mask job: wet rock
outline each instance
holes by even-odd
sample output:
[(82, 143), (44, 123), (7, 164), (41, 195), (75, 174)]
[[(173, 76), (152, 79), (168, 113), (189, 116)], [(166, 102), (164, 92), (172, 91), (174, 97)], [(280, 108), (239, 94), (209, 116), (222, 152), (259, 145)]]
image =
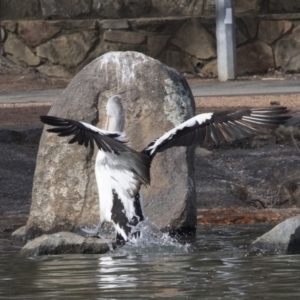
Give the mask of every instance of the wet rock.
[(271, 44), (281, 36), (287, 32), (292, 28), (292, 24), (291, 22), (282, 20), (278, 21), (268, 21), (262, 20), (259, 26), (258, 39), (268, 44)]
[(237, 75), (243, 75), (249, 73), (262, 73), (267, 72), (270, 68), (274, 68), (274, 64), (273, 53), (271, 47), (262, 42), (259, 41), (237, 48)]
[(36, 48), (37, 54), (39, 56), (47, 59), (54, 64), (58, 64), (70, 67), (76, 66), (83, 61), (87, 54), (87, 53), (91, 48), (96, 38), (93, 32), (81, 31), (83, 32), (68, 35), (64, 35), (45, 43), (41, 45)]
[(207, 59), (211, 58), (216, 57), (216, 52), (215, 41), (213, 37), (207, 32), (201, 24), (199, 19), (192, 19), (183, 25), (179, 30), (171, 41), (174, 45), (178, 47), (187, 53), (199, 59)]
[(9, 34), (4, 44), (5, 52), (9, 54), (11, 54), (13, 61), (19, 64), (24, 64), (27, 66), (36, 66), (40, 64), (40, 58), (35, 55), (31, 50), (18, 39), (16, 35), (12, 34)]
[(50, 25), (52, 24), (48, 22), (34, 21), (21, 21), (20, 23), (19, 21), (18, 31), (20, 36), (25, 40), (26, 44), (32, 46), (36, 46), (48, 40), (54, 36), (59, 32), (60, 32), (60, 28), (57, 26)]
[[(106, 120), (105, 108), (108, 98), (115, 94), (120, 94), (124, 100), (126, 115), (126, 132), (133, 148), (141, 150), (149, 143), (167, 130), (180, 123), (194, 114), (194, 101), (191, 91), (184, 78), (174, 70), (167, 67), (158, 61), (136, 52), (112, 52), (102, 56), (92, 62), (76, 75), (49, 112), (50, 115), (78, 120), (82, 120), (103, 128)], [(66, 143), (70, 138), (61, 138), (54, 134), (44, 132), (41, 139), (34, 181), (32, 204), (29, 219), (27, 223), (27, 238), (32, 238), (39, 235), (64, 230), (74, 230), (83, 226), (91, 227), (99, 222), (98, 194), (94, 172), (94, 164), (95, 156), (91, 156), (90, 149)], [(146, 216), (153, 222), (163, 229), (192, 229), (196, 224), (196, 205), (193, 169), (193, 149), (182, 147), (168, 150), (157, 156), (152, 163), (151, 174), (151, 187), (143, 189)]]
[(11, 236), (11, 241), (13, 245), (23, 245), (25, 244), (25, 240), (26, 226), (22, 226), (13, 232)]
[(54, 234), (48, 235), (43, 235), (29, 242), (22, 248), (20, 252), (20, 256), (25, 257), (46, 255), (69, 254), (104, 254), (110, 250), (109, 244), (106, 242), (98, 238), (94, 238), (90, 237), (86, 238), (77, 234), (68, 232), (59, 232)]
[(83, 0), (79, 1), (75, 0), (62, 1), (58, 0), (41, 0), (40, 3), (43, 17), (45, 18), (54, 17), (61, 17), (70, 18), (86, 14), (88, 14), (90, 11), (91, 0)]
[(300, 216), (295, 216), (297, 217), (290, 218), (281, 223), (276, 226), (271, 230), (255, 240), (251, 245), (249, 249), (249, 254), (300, 254)]

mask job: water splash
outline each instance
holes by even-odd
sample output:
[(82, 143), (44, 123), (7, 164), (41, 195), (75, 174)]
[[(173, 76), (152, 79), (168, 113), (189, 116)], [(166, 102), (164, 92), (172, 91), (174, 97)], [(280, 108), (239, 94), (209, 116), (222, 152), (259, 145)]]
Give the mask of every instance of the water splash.
[(115, 254), (126, 255), (138, 255), (140, 254), (144, 256), (146, 255), (150, 256), (155, 255), (155, 256), (166, 253), (172, 254), (173, 253), (180, 253), (189, 251), (190, 243), (180, 242), (176, 239), (172, 237), (167, 233), (160, 231), (158, 227), (154, 224), (148, 221), (144, 221), (139, 224), (140, 237), (131, 240), (122, 247), (118, 248), (113, 251)]

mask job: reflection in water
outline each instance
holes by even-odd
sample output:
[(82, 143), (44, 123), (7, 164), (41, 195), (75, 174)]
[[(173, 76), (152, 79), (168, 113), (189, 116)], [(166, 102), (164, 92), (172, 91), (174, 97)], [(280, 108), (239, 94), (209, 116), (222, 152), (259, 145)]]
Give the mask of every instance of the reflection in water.
[(206, 299), (273, 299), (298, 299), (299, 295), (300, 265), (300, 256), (284, 256), (250, 257), (245, 256), (247, 244), (269, 228), (260, 225), (250, 226), (200, 228), (198, 232), (197, 241), (188, 246), (167, 244), (160, 247), (156, 245), (145, 247), (139, 244), (128, 246), (106, 255), (79, 255), (49, 256), (30, 259), (16, 257), (16, 249), (8, 245), (0, 245), (0, 299), (115, 299), (162, 298), (181, 299), (185, 298)]

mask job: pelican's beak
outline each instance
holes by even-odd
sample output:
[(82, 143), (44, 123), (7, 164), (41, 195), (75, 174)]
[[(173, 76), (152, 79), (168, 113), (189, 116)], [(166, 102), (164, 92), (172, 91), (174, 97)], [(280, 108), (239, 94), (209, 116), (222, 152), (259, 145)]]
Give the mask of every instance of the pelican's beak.
[(108, 131), (109, 131), (109, 128), (112, 128), (113, 122), (112, 118), (109, 116), (107, 116), (105, 127), (105, 130)]

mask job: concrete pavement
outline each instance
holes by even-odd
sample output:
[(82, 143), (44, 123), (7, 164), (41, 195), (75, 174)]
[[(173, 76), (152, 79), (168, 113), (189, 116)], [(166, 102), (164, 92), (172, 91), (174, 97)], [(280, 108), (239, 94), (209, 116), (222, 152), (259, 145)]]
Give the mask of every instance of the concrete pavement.
[(194, 97), (205, 97), (228, 96), (236, 96), (259, 95), (289, 94), (300, 94), (300, 80), (258, 80), (256, 81), (232, 81), (228, 82), (198, 83), (190, 84)]
[(59, 96), (63, 89), (57, 89), (53, 90), (47, 90), (31, 91), (27, 91), (5, 92), (0, 93), (0, 104), (5, 104), (26, 103), (47, 103), (51, 104), (57, 100)]
[[(190, 84), (194, 97), (210, 97), (233, 96), (270, 95), (300, 94), (300, 80), (259, 80), (257, 81), (243, 81), (221, 82), (211, 82), (207, 83), (203, 82), (195, 83), (190, 83)], [(0, 104), (34, 103), (53, 103), (59, 96), (63, 89), (57, 89), (55, 90), (27, 91), (5, 92), (0, 93)]]

